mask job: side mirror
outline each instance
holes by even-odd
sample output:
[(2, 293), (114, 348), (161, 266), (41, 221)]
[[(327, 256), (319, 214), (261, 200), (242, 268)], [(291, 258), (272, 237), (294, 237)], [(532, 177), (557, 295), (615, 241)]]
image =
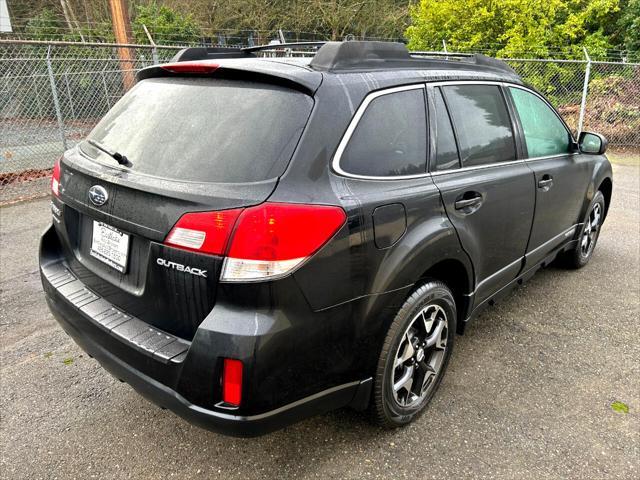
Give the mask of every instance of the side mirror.
[(608, 142), (606, 138), (602, 135), (596, 133), (586, 132), (584, 131), (580, 133), (578, 143), (580, 152), (587, 154), (595, 154), (599, 155), (604, 154), (608, 146)]

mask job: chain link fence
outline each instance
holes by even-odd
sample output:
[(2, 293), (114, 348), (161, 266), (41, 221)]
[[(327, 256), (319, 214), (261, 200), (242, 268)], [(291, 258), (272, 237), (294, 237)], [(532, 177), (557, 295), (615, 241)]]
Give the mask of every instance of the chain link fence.
[[(23, 42), (0, 40), (0, 204), (47, 194), (52, 165), (65, 149), (70, 148), (87, 136), (95, 124), (132, 85), (136, 71), (149, 65), (168, 61), (181, 47), (121, 46), (110, 44), (77, 44), (61, 42)], [(606, 135), (612, 148), (620, 147), (640, 149), (640, 64), (562, 60), (508, 59), (508, 63), (530, 84), (545, 94), (558, 109), (573, 130), (592, 130)]]

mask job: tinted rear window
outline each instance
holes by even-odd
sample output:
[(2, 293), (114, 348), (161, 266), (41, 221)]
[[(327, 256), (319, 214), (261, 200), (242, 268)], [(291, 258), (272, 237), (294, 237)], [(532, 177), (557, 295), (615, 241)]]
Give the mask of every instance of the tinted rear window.
[[(313, 104), (312, 98), (297, 91), (273, 85), (233, 80), (215, 79), (160, 78), (141, 81), (115, 105), (91, 132), (89, 138), (125, 155), (133, 164), (131, 170), (145, 174), (184, 181), (213, 182), (253, 182), (277, 177), (283, 173), (306, 124)], [(81, 148), (88, 155), (110, 165), (117, 165), (115, 161), (84, 141)]]
[(423, 88), (385, 94), (372, 100), (360, 120), (340, 160), (341, 168), (348, 173), (371, 176), (389, 176), (412, 175), (424, 173), (426, 169), (426, 119)]

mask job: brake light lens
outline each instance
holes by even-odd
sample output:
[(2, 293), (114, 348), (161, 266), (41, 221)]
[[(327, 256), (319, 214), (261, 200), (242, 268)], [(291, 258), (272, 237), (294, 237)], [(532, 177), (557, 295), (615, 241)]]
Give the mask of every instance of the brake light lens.
[(345, 222), (346, 214), (340, 207), (298, 204), (274, 203), (264, 203), (244, 210), (239, 217), (222, 270), (221, 281), (233, 282), (244, 281), (257, 281), (279, 277), (290, 273), (321, 248)]
[(214, 72), (221, 66), (218, 64), (209, 62), (195, 61), (188, 61), (184, 62), (179, 62), (162, 65), (161, 68), (172, 73), (202, 74), (209, 74)]
[(221, 211), (188, 213), (182, 216), (166, 238), (165, 244), (189, 250), (210, 254), (223, 255), (226, 250), (229, 238), (238, 217), (243, 209), (233, 209)]
[(60, 159), (57, 159), (54, 164), (53, 171), (51, 179), (51, 189), (53, 194), (57, 197), (59, 196), (60, 182)]
[(222, 384), (222, 399), (224, 403), (235, 406), (239, 406), (242, 398), (242, 387), (243, 365), (240, 360), (225, 358), (223, 363)]
[(189, 213), (182, 216), (166, 238), (165, 244), (183, 249), (204, 253), (227, 256), (224, 261), (220, 280), (227, 282), (260, 281), (277, 278), (289, 274), (320, 249), (338, 230), (345, 223), (346, 215), (342, 208), (334, 206), (280, 203), (264, 203), (254, 207), (221, 211)]

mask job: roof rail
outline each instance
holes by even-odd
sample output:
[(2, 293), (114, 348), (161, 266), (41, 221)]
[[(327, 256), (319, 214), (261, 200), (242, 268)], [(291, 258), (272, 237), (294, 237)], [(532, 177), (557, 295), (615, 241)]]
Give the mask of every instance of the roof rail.
[(329, 42), (315, 41), (310, 42), (282, 43), (241, 48), (229, 47), (195, 47), (182, 49), (173, 57), (172, 62), (196, 60), (232, 58), (254, 58), (256, 52), (280, 49), (295, 49), (313, 47), (317, 48), (314, 56), (309, 65), (313, 69), (320, 71), (359, 71), (389, 69), (403, 69), (444, 68), (452, 66), (451, 60), (457, 61), (459, 68), (469, 64), (517, 75), (515, 71), (503, 61), (480, 54), (417, 51), (409, 52), (405, 45), (399, 42), (359, 41)]
[(445, 52), (440, 51), (409, 51), (412, 56), (436, 57), (460, 57), (462, 58), (471, 57), (475, 54), (471, 53)]
[(504, 61), (496, 58), (476, 53), (453, 53), (438, 51), (413, 51), (409, 53), (413, 56), (416, 56), (428, 58), (439, 58), (444, 57), (445, 60), (454, 59), (471, 62), (475, 63), (477, 65), (489, 67), (507, 71), (516, 74), (516, 72)]
[(351, 41), (347, 42), (328, 42), (320, 48), (309, 65), (316, 70), (332, 71), (345, 70), (357, 71), (375, 69), (409, 68), (414, 69), (441, 67), (452, 64), (444, 64), (449, 60), (458, 60), (462, 65), (471, 63), (479, 66), (507, 72), (516, 76), (515, 71), (503, 61), (480, 54), (450, 53), (440, 52), (409, 52), (404, 43), (392, 42), (366, 41)]
[(307, 47), (320, 47), (326, 44), (326, 41), (311, 41), (307, 42), (278, 43), (265, 45), (261, 45), (249, 47), (245, 47), (240, 50), (247, 52), (253, 52), (266, 50), (281, 49), (279, 48), (293, 49)]

